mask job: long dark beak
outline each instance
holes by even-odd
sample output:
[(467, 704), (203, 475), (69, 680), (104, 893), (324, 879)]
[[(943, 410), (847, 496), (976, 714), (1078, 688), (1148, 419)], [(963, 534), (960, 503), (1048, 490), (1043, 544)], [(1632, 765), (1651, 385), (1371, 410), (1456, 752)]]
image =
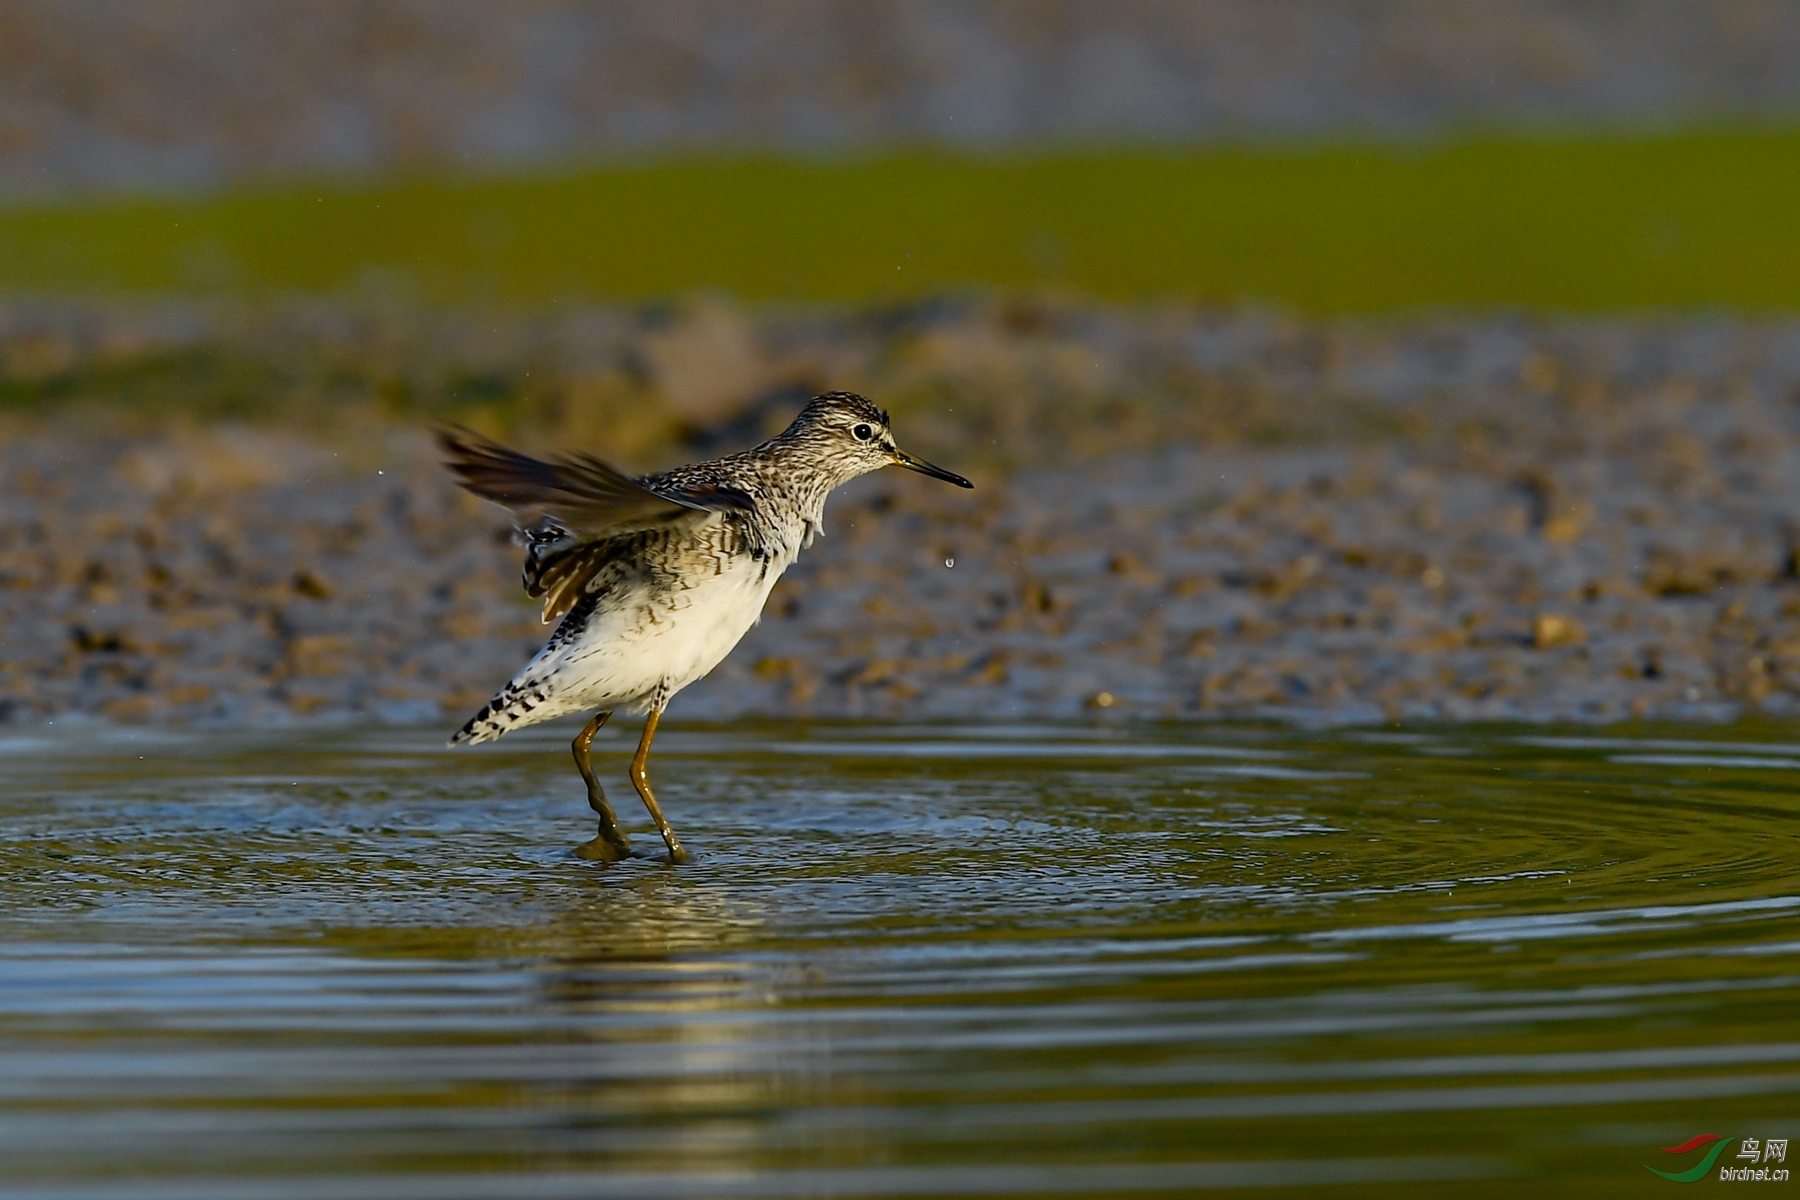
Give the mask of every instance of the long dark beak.
[(951, 483), (966, 489), (973, 489), (973, 484), (963, 477), (901, 450), (895, 449), (894, 453), (897, 464), (922, 474)]

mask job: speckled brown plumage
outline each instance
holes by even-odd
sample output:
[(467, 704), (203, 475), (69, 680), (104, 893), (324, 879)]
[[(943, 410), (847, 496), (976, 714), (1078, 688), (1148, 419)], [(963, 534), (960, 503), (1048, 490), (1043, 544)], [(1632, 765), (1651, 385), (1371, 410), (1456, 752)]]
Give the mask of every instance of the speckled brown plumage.
[[(526, 592), (544, 600), (543, 619), (561, 621), (544, 648), (455, 734), (452, 743), (488, 741), (515, 728), (578, 712), (637, 707), (651, 711), (641, 755), (668, 699), (718, 664), (757, 620), (772, 586), (822, 527), (825, 502), (835, 487), (869, 471), (896, 464), (968, 487), (968, 481), (898, 450), (887, 414), (859, 395), (837, 391), (814, 398), (782, 434), (746, 451), (636, 480), (585, 454), (549, 461), (535, 459), (460, 430), (440, 435), (450, 468), (471, 492), (507, 506), (519, 517)], [(608, 840), (610, 812), (590, 782), (590, 800), (602, 815), (602, 841)], [(660, 822), (645, 781), (634, 780)], [(591, 779), (579, 738), (576, 761)]]

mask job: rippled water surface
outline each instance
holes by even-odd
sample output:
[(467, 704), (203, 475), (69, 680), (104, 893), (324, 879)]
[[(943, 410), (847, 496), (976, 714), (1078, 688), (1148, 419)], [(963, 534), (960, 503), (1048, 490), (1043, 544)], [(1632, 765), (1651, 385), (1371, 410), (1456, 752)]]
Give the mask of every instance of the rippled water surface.
[(611, 790), (645, 857), (602, 868), (569, 853), (592, 830), (561, 730), (451, 753), (436, 732), (60, 736), (0, 741), (0, 1195), (205, 1198), (1108, 1195), (1248, 1188), (1372, 1195), (1634, 1195), (1675, 1186), (1647, 1174), (1700, 1161), (1660, 1151), (1702, 1133), (1765, 1139), (1800, 1132), (1800, 729), (1608, 733), (1528, 729), (1308, 733), (1262, 728), (767, 727), (666, 731), (655, 766), (663, 803), (697, 861), (671, 868), (622, 777), (629, 731), (602, 735)]

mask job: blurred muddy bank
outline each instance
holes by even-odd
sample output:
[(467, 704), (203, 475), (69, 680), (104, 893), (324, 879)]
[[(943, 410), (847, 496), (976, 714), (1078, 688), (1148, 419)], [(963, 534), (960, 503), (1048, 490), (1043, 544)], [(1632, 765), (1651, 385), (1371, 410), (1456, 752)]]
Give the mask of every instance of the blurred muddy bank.
[(1205, 141), (1371, 133), (1412, 136), (1470, 127), (1664, 127), (1709, 121), (1791, 121), (1800, 108), (1800, 13), (1765, 0), (1425, 3), (1415, 0), (1293, 0), (1277, 6), (1242, 0), (1141, 0), (1116, 6), (1053, 0), (998, 4), (897, 0), (522, 0), (503, 5), (385, 0), (317, 0), (303, 7), (266, 0), (202, 6), (169, 0), (14, 0), (0, 9), (0, 194), (79, 188), (209, 187), (233, 178), (447, 168), (513, 169), (613, 153), (725, 147), (805, 149), (931, 144), (967, 147)]
[(13, 307), (0, 312), (0, 710), (11, 723), (356, 720), (454, 723), (482, 701), (546, 636), (519, 589), (505, 515), (451, 489), (422, 431), (432, 420), (458, 420), (536, 448), (581, 447), (639, 469), (743, 445), (780, 426), (812, 389), (851, 386), (890, 406), (905, 443), (978, 479), (973, 495), (888, 472), (852, 487), (828, 511), (828, 534), (775, 591), (764, 621), (716, 674), (679, 698), (677, 716), (1004, 717), (1279, 715), (1321, 720), (1694, 717), (1790, 711), (1800, 690), (1800, 324), (1687, 319), (1554, 324), (1518, 319), (1306, 323), (1262, 314), (968, 301), (859, 312), (755, 312), (705, 301), (647, 310), (571, 310), (534, 318), (396, 315), (315, 306), (224, 315), (201, 308)]

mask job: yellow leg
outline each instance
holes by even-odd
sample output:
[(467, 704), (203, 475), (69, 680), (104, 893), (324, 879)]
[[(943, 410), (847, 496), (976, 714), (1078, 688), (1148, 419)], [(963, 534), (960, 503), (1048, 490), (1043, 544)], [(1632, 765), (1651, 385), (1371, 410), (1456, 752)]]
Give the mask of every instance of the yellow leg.
[(678, 864), (688, 861), (688, 856), (661, 810), (649, 784), (646, 768), (650, 748), (660, 720), (660, 710), (652, 708), (646, 721), (637, 751), (631, 763), (630, 774), (632, 782), (669, 849), (671, 861)]
[(573, 757), (586, 785), (589, 805), (599, 817), (598, 836), (576, 848), (577, 855), (586, 859), (606, 862), (617, 861), (630, 855), (629, 844), (619, 828), (616, 815), (608, 802), (591, 766), (591, 741), (612, 714), (609, 710), (597, 713), (572, 742)]

